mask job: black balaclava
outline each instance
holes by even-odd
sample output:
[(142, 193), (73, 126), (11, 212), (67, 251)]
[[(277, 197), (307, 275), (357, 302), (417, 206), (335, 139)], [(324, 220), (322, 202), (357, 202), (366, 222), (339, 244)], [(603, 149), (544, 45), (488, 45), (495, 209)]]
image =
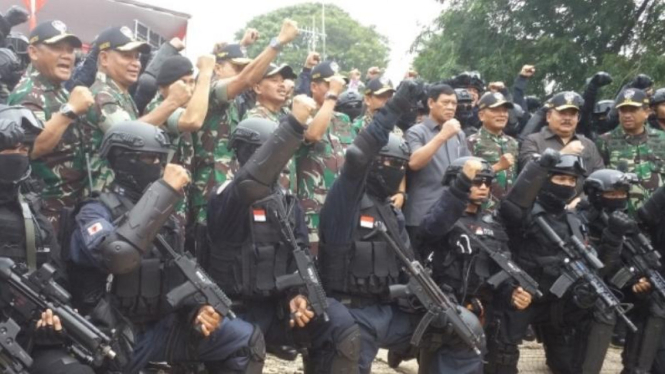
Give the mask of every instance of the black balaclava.
[(576, 188), (573, 186), (566, 186), (557, 184), (548, 179), (542, 187), (538, 195), (538, 200), (543, 206), (547, 210), (555, 212), (563, 210), (565, 206), (576, 194)]
[(392, 166), (387, 166), (382, 164), (383, 158), (379, 156), (373, 163), (369, 172), (367, 182), (367, 193), (371, 196), (383, 201), (399, 192), (399, 186), (405, 175), (405, 167), (399, 168)]
[(148, 164), (141, 161), (140, 156), (148, 153), (122, 150), (115, 150), (111, 160), (111, 164), (115, 174), (115, 178), (114, 183), (122, 187), (125, 191), (130, 199), (136, 201), (140, 198), (147, 187), (162, 176), (165, 163), (165, 155), (157, 154), (160, 158), (160, 163)]

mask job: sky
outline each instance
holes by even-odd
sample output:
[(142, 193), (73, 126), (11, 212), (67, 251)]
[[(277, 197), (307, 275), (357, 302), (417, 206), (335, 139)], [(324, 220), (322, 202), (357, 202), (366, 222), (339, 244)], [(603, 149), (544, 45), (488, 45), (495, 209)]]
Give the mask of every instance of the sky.
[[(396, 85), (410, 66), (413, 57), (407, 53), (413, 41), (423, 27), (430, 24), (439, 14), (443, 6), (435, 0), (333, 0), (324, 2), (336, 5), (348, 12), (350, 16), (366, 26), (375, 25), (378, 32), (388, 38), (391, 50), (390, 59), (386, 74)], [(238, 0), (234, 1), (206, 0), (141, 0), (144, 2), (186, 13), (191, 14), (188, 30), (186, 55), (193, 59), (204, 53), (208, 53), (215, 42), (232, 40), (235, 32), (256, 16), (282, 7), (313, 1), (299, 0)], [(259, 42), (268, 43), (272, 35), (263, 37)]]

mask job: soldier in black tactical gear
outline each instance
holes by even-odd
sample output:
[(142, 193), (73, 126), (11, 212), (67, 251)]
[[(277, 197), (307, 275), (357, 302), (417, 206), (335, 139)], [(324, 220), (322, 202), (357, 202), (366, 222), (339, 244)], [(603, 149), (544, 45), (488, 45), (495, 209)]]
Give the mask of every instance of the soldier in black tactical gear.
[[(632, 183), (637, 183), (637, 176), (610, 169), (602, 169), (592, 173), (585, 181), (583, 189), (588, 198), (576, 207), (589, 223), (589, 237), (591, 242), (604, 256), (603, 261), (605, 265), (603, 272), (610, 281), (618, 281), (627, 268), (633, 267), (631, 260), (637, 253), (632, 252), (633, 248), (639, 249), (643, 245), (637, 237), (642, 234), (636, 222), (626, 214), (629, 191)], [(650, 283), (645, 274), (638, 273), (634, 277), (632, 273), (625, 285), (617, 284), (624, 296), (624, 301), (635, 305), (631, 312), (631, 318), (639, 328), (637, 333), (628, 332), (622, 357), (624, 368), (622, 374), (641, 374), (649, 372), (655, 358), (661, 336), (665, 328), (665, 299), (659, 295), (652, 295)], [(609, 344), (609, 335), (611, 331), (606, 328), (603, 335), (606, 337), (604, 343), (596, 340), (595, 344), (604, 344), (604, 350)], [(604, 243), (601, 241), (623, 242), (620, 255), (611, 251), (617, 248), (613, 243)], [(599, 326), (592, 326), (591, 329), (581, 331), (583, 336), (588, 333)], [(658, 264), (645, 264), (658, 269)], [(634, 273), (642, 271), (633, 268)]]
[[(170, 291), (184, 283), (184, 276), (174, 264), (172, 258), (153, 244), (162, 239), (177, 252), (183, 253), (177, 221), (173, 213), (175, 205), (182, 196), (182, 190), (189, 181), (189, 175), (180, 165), (165, 164), (170, 145), (166, 134), (157, 127), (137, 121), (118, 123), (105, 134), (100, 151), (103, 158), (107, 160), (116, 177), (111, 186), (96, 199), (78, 205), (68, 257), (72, 266), (72, 282), (78, 284), (74, 294), (80, 311), (92, 314), (93, 320), (116, 329), (131, 348), (119, 360), (121, 368), (113, 368), (124, 373), (138, 373), (149, 361), (188, 362), (204, 362), (209, 373), (261, 373), (263, 363), (264, 345), (259, 331), (240, 319), (224, 319), (209, 305), (205, 305), (197, 298), (186, 299), (182, 305), (173, 305), (167, 295)], [(118, 321), (127, 319), (131, 324), (132, 331), (126, 331)], [(110, 304), (113, 314), (103, 309)], [(103, 310), (106, 320), (99, 317)], [(112, 280), (107, 288), (108, 275)]]
[[(566, 244), (574, 236), (582, 242), (586, 240), (586, 229), (579, 215), (565, 209), (566, 203), (575, 196), (578, 177), (585, 174), (582, 160), (579, 156), (560, 153), (547, 148), (540, 158), (529, 162), (500, 206), (499, 212), (508, 232), (514, 259), (518, 265), (538, 282), (544, 295), (522, 311), (518, 311), (511, 305), (497, 306), (495, 312), (498, 320), (495, 345), (489, 355), (499, 359), (488, 367), (492, 373), (516, 373), (519, 354), (517, 346), (524, 337), (528, 325), (533, 324), (543, 341), (545, 346), (548, 366), (556, 373), (581, 373), (588, 363), (603, 362), (604, 351), (593, 351), (598, 347), (590, 336), (586, 345), (590, 350), (571, 344), (580, 341), (572, 337), (572, 328), (577, 326), (577, 321), (589, 317), (596, 302), (595, 295), (581, 284), (573, 285), (558, 299), (551, 289), (563, 272), (562, 264), (567, 255), (544, 234), (537, 222), (541, 217)], [(608, 244), (605, 249), (612, 253), (618, 253), (618, 243), (602, 238)]]
[[(309, 349), (308, 373), (356, 373), (358, 364), (359, 331), (353, 319), (344, 306), (332, 299), (322, 298), (327, 305), (320, 315), (315, 315), (313, 303), (323, 292), (314, 295), (298, 284), (285, 282), (298, 270), (301, 278), (315, 279), (315, 285), (321, 285), (312, 264), (303, 210), (297, 199), (278, 184), (278, 179), (286, 164), (303, 142), (304, 126), (316, 107), (312, 99), (302, 95), (295, 97), (291, 114), (282, 117), (280, 124), (261, 118), (251, 118), (241, 121), (231, 135), (230, 146), (241, 166), (235, 178), (218, 187), (208, 203), (208, 235), (211, 241), (207, 262), (209, 274), (228, 294), (233, 301), (234, 311), (245, 320), (258, 325), (270, 346), (294, 346), (307, 345)], [(296, 251), (305, 251), (309, 270), (302, 270), (296, 262)]]
[(335, 111), (346, 114), (352, 122), (362, 114), (363, 110), (363, 96), (355, 90), (345, 90), (339, 97), (335, 106)]
[(649, 124), (654, 128), (662, 130), (665, 130), (665, 88), (658, 88), (650, 98), (650, 105), (652, 112), (648, 120)]
[[(15, 49), (13, 44), (8, 43), (11, 34), (11, 29), (15, 26), (28, 21), (28, 14), (26, 10), (17, 6), (12, 6), (4, 15), (0, 13), (0, 104), (5, 104), (10, 93), (18, 82), (28, 64), (21, 60), (20, 52)], [(14, 36), (12, 41), (16, 41), (17, 36)], [(26, 48), (23, 52), (27, 51), (27, 43)]]
[[(420, 231), (424, 245), (432, 254), (432, 262), (433, 276), (439, 285), (448, 285), (462, 304), (475, 313), (484, 325), (493, 323), (492, 307), (495, 302), (500, 305), (511, 304), (516, 310), (524, 310), (530, 305), (533, 296), (523, 289), (509, 282), (502, 284), (495, 290), (485, 281), (502, 269), (491, 259), (487, 253), (479, 248), (476, 239), (480, 241), (490, 248), (505, 253), (509, 258), (508, 237), (499, 218), (483, 210), (482, 205), (488, 201), (494, 172), (488, 162), (476, 157), (463, 157), (454, 161), (448, 168), (444, 176), (443, 184), (447, 186), (441, 197), (425, 216)], [(489, 370), (500, 359), (492, 347), (493, 343), (491, 335), (488, 344), (490, 355), (487, 359)], [(469, 238), (469, 232), (474, 234), (474, 238)], [(456, 226), (461, 224), (466, 230)]]
[[(52, 226), (40, 212), (39, 205), (39, 197), (29, 189), (28, 179), (31, 171), (28, 154), (36, 136), (43, 128), (43, 124), (35, 118), (32, 112), (22, 107), (10, 107), (0, 106), (0, 256), (7, 257), (26, 270), (33, 270), (45, 263), (49, 262), (59, 270), (58, 279), (63, 282), (65, 273), (59, 257), (59, 249)], [(92, 368), (81, 364), (74, 358), (69, 355), (65, 347), (66, 336), (59, 319), (51, 310), (44, 311), (40, 320), (25, 320), (20, 313), (12, 308), (14, 296), (10, 292), (7, 286), (3, 285), (0, 295), (0, 320), (4, 321), (8, 317), (12, 318), (21, 325), (21, 332), (18, 337), (18, 343), (27, 348), (34, 361), (29, 371), (32, 374), (45, 374), (49, 373), (64, 374), (93, 374)]]
[[(407, 145), (398, 137), (391, 133), (400, 115), (410, 110), (420, 95), (420, 86), (412, 82), (403, 82), (394, 96), (383, 108), (376, 112), (370, 125), (358, 135), (346, 154), (346, 161), (341, 174), (332, 187), (326, 199), (321, 217), (322, 246), (320, 252), (320, 265), (323, 283), (328, 293), (346, 305), (362, 330), (362, 346), (360, 352), (360, 373), (368, 373), (379, 348), (386, 348), (403, 352), (408, 350), (418, 317), (422, 316), (421, 312), (390, 299), (390, 287), (404, 283), (404, 275), (400, 270), (402, 264), (383, 238), (377, 234), (374, 224), (379, 220), (385, 224), (389, 236), (410, 252), (407, 256), (414, 257), (401, 211), (391, 206), (389, 198), (397, 192), (410, 156)], [(451, 334), (447, 334), (445, 344), (420, 361), (420, 373), (454, 372), (459, 373), (482, 373), (482, 359)], [(476, 334), (481, 328), (476, 317), (467, 311), (462, 311), (463, 317), (471, 325), (476, 327)]]

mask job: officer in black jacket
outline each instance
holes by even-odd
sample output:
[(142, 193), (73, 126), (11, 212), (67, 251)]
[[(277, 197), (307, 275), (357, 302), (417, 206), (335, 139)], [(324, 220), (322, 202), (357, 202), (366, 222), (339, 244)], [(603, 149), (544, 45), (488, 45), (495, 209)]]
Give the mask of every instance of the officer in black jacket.
[[(259, 326), (270, 346), (309, 345), (309, 365), (314, 373), (357, 373), (360, 329), (343, 305), (328, 298), (327, 323), (323, 316), (316, 316), (310, 308), (310, 296), (300, 287), (278, 288), (279, 279), (296, 271), (292, 243), (309, 253), (306, 227), (302, 208), (295, 197), (282, 189), (277, 182), (282, 171), (303, 141), (304, 125), (316, 107), (312, 99), (302, 96), (294, 98), (292, 113), (283, 117), (279, 125), (266, 119), (252, 118), (239, 123), (231, 137), (230, 146), (242, 167), (235, 179), (220, 186), (211, 197), (208, 206), (208, 232), (211, 242), (208, 267), (210, 274), (233, 300), (234, 309), (244, 319)], [(297, 243), (291, 242), (286, 230), (292, 231)]]
[[(157, 127), (138, 121), (115, 124), (105, 135), (99, 152), (116, 175), (113, 184), (96, 199), (91, 199), (77, 208), (68, 256), (72, 266), (71, 279), (77, 286), (73, 291), (79, 310), (92, 315), (94, 321), (114, 330), (124, 346), (118, 349), (120, 358), (116, 362), (123, 373), (137, 373), (151, 361), (175, 363), (182, 362), (204, 362), (209, 373), (260, 373), (263, 366), (264, 343), (260, 331), (238, 318), (231, 320), (223, 317), (197, 297), (190, 297), (182, 301), (181, 305), (173, 305), (168, 293), (185, 282), (184, 276), (165, 249), (154, 244), (158, 235), (178, 253), (184, 253), (178, 222), (173, 212), (175, 205), (182, 197), (182, 190), (190, 180), (188, 174), (182, 166), (165, 163), (170, 147), (167, 134)], [(124, 327), (124, 320), (131, 322), (131, 330)]]
[[(536, 218), (542, 218), (566, 244), (574, 234), (582, 243), (586, 241), (586, 231), (585, 226), (578, 215), (565, 209), (565, 204), (575, 196), (578, 177), (585, 174), (581, 158), (574, 155), (562, 154), (547, 148), (540, 159), (529, 162), (500, 206), (499, 211), (508, 232), (515, 261), (538, 282), (544, 295), (521, 312), (509, 305), (496, 310), (500, 322), (497, 334), (497, 354), (514, 357), (504, 365), (495, 365), (495, 373), (515, 373), (519, 352), (516, 347), (523, 340), (528, 324), (533, 324), (539, 332), (545, 346), (548, 366), (556, 373), (582, 373), (581, 363), (603, 361), (604, 352), (588, 352), (571, 344), (572, 329), (581, 318), (588, 318), (597, 300), (582, 284), (574, 285), (559, 299), (548, 291), (561, 275), (562, 265), (566, 255), (557, 245), (549, 240), (535, 222)], [(593, 349), (599, 346), (590, 337), (587, 346)]]
[[(371, 124), (356, 137), (353, 144), (347, 151), (345, 164), (340, 175), (333, 185), (326, 199), (321, 216), (321, 232), (320, 265), (323, 283), (328, 293), (348, 306), (362, 331), (362, 345), (360, 355), (360, 373), (370, 373), (372, 362), (379, 348), (385, 348), (405, 351), (421, 314), (391, 300), (389, 294), (389, 287), (403, 282), (402, 265), (387, 244), (374, 230), (375, 221), (383, 221), (391, 238), (396, 242), (402, 242), (405, 249), (411, 250), (402, 212), (391, 205), (389, 198), (397, 192), (408, 162), (409, 154), (406, 144), (391, 133), (401, 113), (406, 113), (419, 97), (420, 86), (413, 82), (403, 82), (394, 97), (374, 116)], [(482, 359), (461, 342), (448, 333), (445, 342), (437, 348), (433, 356), (421, 357), (420, 372), (425, 373), (482, 373)], [(467, 311), (460, 308), (467, 323), (476, 326), (475, 333), (482, 329), (476, 317)]]
[[(443, 184), (447, 186), (441, 197), (425, 216), (420, 229), (420, 233), (425, 247), (432, 252), (433, 278), (441, 285), (447, 285), (452, 289), (456, 297), (464, 306), (473, 311), (485, 325), (493, 322), (492, 308), (494, 303), (501, 304), (511, 303), (517, 310), (523, 310), (529, 306), (533, 295), (507, 281), (494, 291), (486, 282), (490, 277), (501, 270), (485, 251), (481, 250), (474, 240), (479, 240), (489, 247), (501, 251), (509, 257), (508, 236), (499, 217), (483, 210), (482, 205), (488, 201), (494, 172), (486, 161), (475, 157), (464, 157), (456, 160), (449, 166), (444, 176)], [(496, 350), (492, 349), (493, 341), (491, 335), (488, 344), (491, 354), (487, 359), (486, 371), (491, 371), (503, 357), (496, 357)], [(468, 233), (455, 226), (457, 222), (474, 234), (475, 238), (469, 238)], [(473, 174), (469, 169), (475, 166), (477, 171), (473, 180), (467, 177)]]
[[(43, 124), (35, 118), (31, 111), (22, 107), (2, 107), (0, 111), (0, 256), (9, 258), (27, 270), (33, 270), (47, 262), (53, 263), (59, 271), (57, 280), (64, 281), (64, 270), (59, 257), (59, 249), (53, 228), (46, 218), (40, 213), (38, 196), (33, 192), (27, 191), (29, 186), (28, 179), (31, 172), (28, 155), (35, 138), (43, 128)], [(8, 304), (15, 300), (6, 285), (0, 288), (0, 321), (4, 321), (7, 317), (13, 318), (21, 327), (21, 333), (18, 337), (18, 342), (29, 351), (34, 361), (29, 373), (36, 374), (54, 373), (59, 374), (93, 374), (92, 368), (81, 364), (67, 353), (65, 346), (66, 336), (58, 317), (49, 310), (45, 311), (39, 321), (22, 319), (22, 314), (16, 311)]]
[[(629, 262), (633, 255), (628, 245), (637, 249), (644, 249), (637, 237), (642, 234), (636, 222), (626, 213), (629, 191), (632, 183), (637, 183), (637, 176), (610, 169), (602, 169), (593, 173), (585, 180), (584, 189), (587, 199), (578, 204), (577, 209), (589, 223), (589, 240), (604, 256), (603, 262), (605, 266), (602, 273), (611, 281), (626, 273), (625, 269), (632, 266)], [(623, 374), (632, 374), (647, 373), (652, 366), (665, 325), (665, 299), (658, 295), (650, 298), (651, 285), (645, 275), (640, 273), (635, 277), (631, 275), (623, 289), (624, 301), (634, 305), (630, 315), (638, 327), (637, 333), (628, 332), (622, 356), (624, 365)], [(603, 248), (616, 248), (613, 244), (608, 245), (607, 241), (628, 243), (621, 248), (621, 256)], [(609, 346), (611, 330), (605, 328), (604, 350)], [(583, 331), (583, 336), (594, 329), (598, 330), (598, 322), (604, 322), (597, 319), (588, 330)], [(657, 263), (650, 263), (652, 258), (645, 257), (648, 266), (658, 267)], [(624, 262), (622, 258), (629, 261)]]

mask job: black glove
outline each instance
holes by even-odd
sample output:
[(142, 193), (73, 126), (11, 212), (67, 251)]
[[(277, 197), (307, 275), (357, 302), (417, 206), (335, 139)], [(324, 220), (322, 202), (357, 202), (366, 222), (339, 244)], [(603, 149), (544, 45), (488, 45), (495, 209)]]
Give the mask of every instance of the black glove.
[(29, 14), (27, 10), (21, 7), (17, 6), (11, 6), (7, 11), (4, 16), (6, 20), (12, 27), (21, 24), (25, 22), (29, 19)]
[(610, 232), (614, 235), (621, 237), (631, 230), (635, 227), (635, 221), (629, 216), (625, 213), (620, 211), (614, 211), (610, 216), (608, 220), (608, 228)]
[(594, 307), (598, 297), (593, 290), (592, 287), (587, 284), (579, 284), (572, 290), (573, 294), (573, 300), (577, 306), (583, 309), (588, 309)]
[(653, 86), (653, 82), (654, 83), (652, 78), (644, 74), (640, 74), (631, 82), (630, 86), (638, 89), (645, 90)]
[(43, 326), (35, 329), (33, 333), (33, 341), (36, 346), (45, 347), (61, 347), (65, 345), (65, 341), (66, 335), (64, 328), (57, 332), (52, 324), (48, 326)]
[(399, 86), (395, 94), (391, 100), (391, 104), (395, 107), (402, 113), (408, 112), (411, 108), (411, 107), (416, 105), (423, 92), (423, 83), (412, 80), (403, 80)]
[(559, 162), (560, 158), (560, 154), (559, 152), (549, 148), (548, 147), (541, 155), (539, 160), (538, 161), (539, 165), (545, 168), (549, 168), (553, 167)]
[(597, 72), (591, 79), (591, 84), (592, 84), (598, 87), (602, 87), (611, 84), (613, 81), (613, 79), (609, 73), (605, 72)]

